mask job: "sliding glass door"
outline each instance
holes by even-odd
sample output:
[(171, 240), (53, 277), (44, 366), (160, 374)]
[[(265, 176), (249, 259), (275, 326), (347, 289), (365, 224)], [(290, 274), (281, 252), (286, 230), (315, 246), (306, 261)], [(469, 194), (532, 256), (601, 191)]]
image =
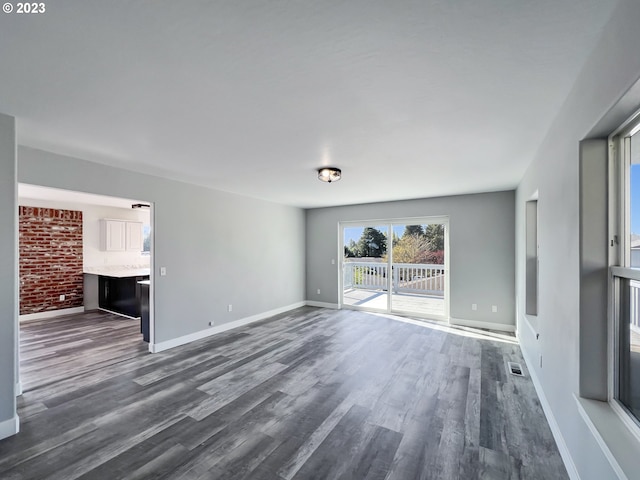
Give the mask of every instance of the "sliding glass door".
[(448, 319), (448, 222), (445, 217), (404, 220), (392, 220), (371, 224), (341, 223), (343, 257), (342, 266), (342, 294), (341, 303), (343, 307), (390, 313), (396, 313), (425, 318)]
[(391, 312), (439, 318), (445, 318), (445, 225), (441, 223), (428, 223), (393, 223), (393, 232), (392, 247), (390, 251), (393, 276), (392, 281)]
[(351, 307), (363, 307), (370, 310), (381, 311), (388, 311), (389, 305), (389, 274), (387, 256), (389, 229), (388, 225), (378, 225), (356, 224), (343, 227), (343, 265), (342, 304)]

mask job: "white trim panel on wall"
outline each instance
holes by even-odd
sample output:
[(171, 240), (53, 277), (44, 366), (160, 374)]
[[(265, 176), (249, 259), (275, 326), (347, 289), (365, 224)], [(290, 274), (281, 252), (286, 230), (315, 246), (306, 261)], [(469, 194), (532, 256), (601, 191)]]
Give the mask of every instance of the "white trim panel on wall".
[(315, 307), (333, 309), (339, 309), (340, 307), (338, 304), (325, 302), (311, 301), (306, 301), (306, 305), (308, 306)]
[(483, 321), (473, 320), (468, 320), (456, 318), (450, 318), (449, 323), (452, 325), (456, 325), (477, 328), (494, 330), (514, 333), (516, 330), (515, 325), (511, 325), (499, 323), (495, 323)]
[(85, 311), (84, 307), (74, 307), (70, 308), (54, 310), (29, 314), (20, 315), (19, 318), (20, 322), (39, 319), (52, 318), (67, 315), (82, 313)]
[(272, 310), (227, 323), (207, 329), (159, 343), (149, 343), (149, 349), (151, 353), (156, 353), (183, 345), (226, 331), (247, 325), (306, 305), (306, 302), (299, 302), (294, 304)]
[(556, 419), (534, 368), (530, 368), (534, 365), (529, 358), (526, 351), (522, 350), (523, 357), (534, 386), (550, 428), (557, 445), (558, 449), (566, 468), (570, 479), (575, 480), (581, 480), (572, 456), (563, 435), (559, 425)]
[(0, 440), (9, 437), (18, 433), (19, 431), (19, 418), (17, 414), (12, 418), (7, 420), (0, 423)]

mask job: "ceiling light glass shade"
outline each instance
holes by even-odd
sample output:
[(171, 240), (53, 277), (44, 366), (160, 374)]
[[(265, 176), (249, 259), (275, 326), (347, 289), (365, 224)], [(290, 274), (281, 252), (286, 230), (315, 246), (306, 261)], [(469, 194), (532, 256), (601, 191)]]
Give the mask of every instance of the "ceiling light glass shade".
[(337, 168), (327, 167), (318, 170), (318, 179), (324, 182), (330, 183), (337, 181), (341, 179), (341, 170)]

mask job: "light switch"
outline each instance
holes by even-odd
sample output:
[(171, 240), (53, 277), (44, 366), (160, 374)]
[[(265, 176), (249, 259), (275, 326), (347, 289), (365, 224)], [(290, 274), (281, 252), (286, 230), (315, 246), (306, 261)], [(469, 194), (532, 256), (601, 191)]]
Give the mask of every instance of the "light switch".
[(160, 267), (160, 276), (166, 276), (166, 267)]

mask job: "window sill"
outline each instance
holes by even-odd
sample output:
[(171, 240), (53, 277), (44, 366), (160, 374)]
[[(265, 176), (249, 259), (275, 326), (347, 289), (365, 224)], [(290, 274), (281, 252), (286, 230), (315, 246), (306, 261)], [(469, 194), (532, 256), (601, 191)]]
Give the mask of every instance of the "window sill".
[(640, 458), (640, 442), (609, 404), (610, 403), (578, 397), (574, 395), (580, 414), (596, 440), (613, 469), (620, 479), (636, 478), (638, 465), (638, 458)]

